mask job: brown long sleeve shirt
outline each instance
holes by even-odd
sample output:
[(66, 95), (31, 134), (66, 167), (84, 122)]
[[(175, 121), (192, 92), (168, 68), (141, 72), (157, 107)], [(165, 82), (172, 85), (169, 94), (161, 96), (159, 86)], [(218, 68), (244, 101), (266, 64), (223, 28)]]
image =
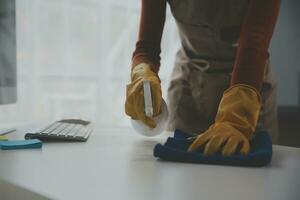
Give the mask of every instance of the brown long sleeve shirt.
[[(249, 0), (249, 6), (240, 33), (238, 46), (231, 82), (232, 85), (240, 83), (250, 85), (260, 90), (262, 85), (266, 63), (269, 56), (268, 50), (278, 16), (280, 4), (280, 0)], [(133, 54), (133, 66), (143, 62), (151, 64), (153, 67), (154, 71), (158, 72), (160, 65), (160, 56), (161, 50), (160, 46), (165, 19), (166, 11), (166, 6), (167, 0), (142, 0), (142, 7), (138, 40), (136, 44), (136, 48)]]

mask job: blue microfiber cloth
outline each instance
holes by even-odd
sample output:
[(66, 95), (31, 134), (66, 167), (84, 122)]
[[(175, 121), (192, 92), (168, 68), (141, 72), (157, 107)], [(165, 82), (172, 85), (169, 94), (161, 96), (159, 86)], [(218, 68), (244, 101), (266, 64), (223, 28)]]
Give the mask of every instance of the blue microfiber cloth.
[(160, 144), (157, 144), (154, 149), (154, 156), (168, 161), (186, 162), (193, 163), (214, 164), (221, 165), (244, 166), (248, 166), (257, 167), (264, 166), (270, 163), (272, 158), (272, 144), (270, 136), (267, 132), (257, 132), (254, 137), (250, 144), (251, 145), (249, 154), (247, 156), (239, 155), (228, 156), (228, 157), (218, 154), (210, 156), (205, 156), (200, 152), (187, 152), (187, 150), (192, 141), (187, 139), (189, 136), (181, 131), (176, 129), (173, 137), (169, 137), (164, 145)]

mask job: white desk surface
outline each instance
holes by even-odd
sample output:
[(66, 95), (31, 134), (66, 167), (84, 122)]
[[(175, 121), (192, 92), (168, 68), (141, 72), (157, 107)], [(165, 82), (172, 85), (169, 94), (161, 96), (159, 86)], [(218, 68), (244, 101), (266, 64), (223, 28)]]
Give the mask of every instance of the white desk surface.
[[(256, 168), (236, 167), (179, 163), (169, 162), (158, 160), (152, 156), (153, 148), (157, 142), (163, 142), (168, 134), (155, 138), (147, 138), (137, 135), (132, 129), (106, 129), (96, 128), (87, 143), (44, 143), (43, 149), (27, 150), (0, 151), (0, 179), (52, 199), (86, 200), (90, 199), (125, 200), (155, 200), (162, 199), (183, 200), (196, 199), (207, 200), (233, 200), (237, 199), (250, 200), (300, 200), (300, 149), (280, 146), (274, 146), (274, 152), (272, 164), (268, 167)], [(18, 137), (22, 137), (22, 133), (14, 133)]]

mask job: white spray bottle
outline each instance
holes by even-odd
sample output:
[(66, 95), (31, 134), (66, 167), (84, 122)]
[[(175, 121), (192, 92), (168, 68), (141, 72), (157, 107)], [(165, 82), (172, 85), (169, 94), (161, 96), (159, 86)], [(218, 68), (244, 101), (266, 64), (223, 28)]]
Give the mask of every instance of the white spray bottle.
[(156, 124), (156, 128), (151, 128), (144, 124), (142, 121), (138, 120), (131, 120), (132, 125), (133, 127), (139, 134), (150, 137), (158, 135), (163, 132), (167, 128), (168, 116), (168, 111), (166, 101), (162, 100), (161, 110), (161, 114), (155, 117), (153, 117), (153, 108), (151, 91), (150, 82), (149, 80), (144, 80), (143, 83), (144, 96), (145, 112), (146, 116), (147, 116), (153, 119)]

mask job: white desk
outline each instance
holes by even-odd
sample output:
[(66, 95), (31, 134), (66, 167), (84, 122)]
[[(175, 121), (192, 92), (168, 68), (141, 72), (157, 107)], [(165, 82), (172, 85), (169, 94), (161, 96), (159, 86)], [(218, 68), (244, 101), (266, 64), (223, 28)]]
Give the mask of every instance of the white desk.
[(103, 130), (96, 128), (87, 143), (44, 143), (43, 149), (28, 150), (0, 151), (0, 179), (53, 199), (86, 200), (90, 199), (117, 200), (156, 200), (160, 199), (185, 200), (193, 199), (228, 200), (242, 199), (247, 200), (272, 200), (300, 200), (300, 149), (280, 146), (274, 146), (273, 162), (270, 166), (261, 168), (250, 168), (192, 164), (176, 163), (160, 161), (152, 156), (153, 147), (158, 142), (163, 142), (167, 135), (163, 135), (158, 138), (147, 138), (137, 135), (131, 129)]

